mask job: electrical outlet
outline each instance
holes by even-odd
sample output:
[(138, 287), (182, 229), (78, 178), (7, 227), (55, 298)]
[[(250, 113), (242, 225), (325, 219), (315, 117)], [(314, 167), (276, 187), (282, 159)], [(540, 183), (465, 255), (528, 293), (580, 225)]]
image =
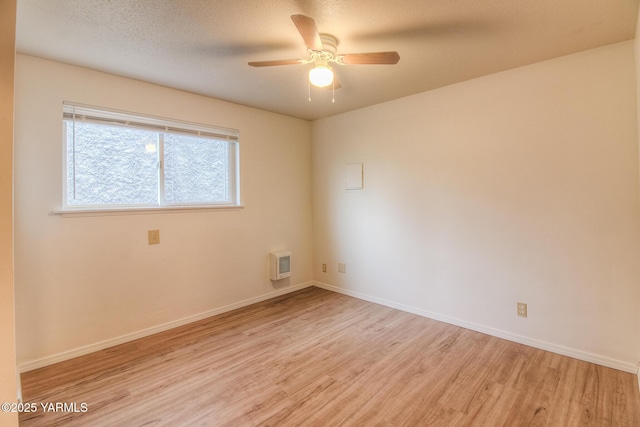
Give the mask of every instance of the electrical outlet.
[(327, 266), (324, 262), (322, 265), (322, 272), (325, 273), (327, 272)]
[(338, 272), (341, 273), (346, 273), (346, 263), (338, 263)]
[(526, 303), (518, 302), (517, 305), (517, 312), (518, 316), (527, 318), (527, 305)]
[(149, 230), (148, 233), (148, 244), (150, 245), (159, 244), (160, 242), (159, 230)]

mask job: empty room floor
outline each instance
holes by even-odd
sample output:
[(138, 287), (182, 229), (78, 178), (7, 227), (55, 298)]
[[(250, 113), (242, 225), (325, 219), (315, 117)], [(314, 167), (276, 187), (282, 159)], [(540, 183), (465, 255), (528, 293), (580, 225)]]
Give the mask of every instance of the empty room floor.
[[(134, 426), (153, 425), (182, 426), (252, 426), (256, 425), (451, 426), (640, 426), (640, 395), (635, 375), (592, 364), (486, 335), (325, 290), (312, 287), (148, 337), (22, 374), (23, 399), (38, 404), (38, 412), (20, 414), (20, 426)], [(40, 404), (56, 402), (75, 404), (76, 412), (45, 412)]]

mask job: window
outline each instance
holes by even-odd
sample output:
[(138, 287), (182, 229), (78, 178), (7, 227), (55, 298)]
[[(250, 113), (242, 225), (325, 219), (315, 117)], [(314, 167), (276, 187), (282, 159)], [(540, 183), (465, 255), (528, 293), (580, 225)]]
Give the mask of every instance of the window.
[(63, 206), (64, 210), (83, 209), (95, 210), (106, 209), (221, 206), (237, 206), (239, 202), (238, 171), (238, 130), (220, 128), (101, 109), (74, 104), (65, 103), (63, 110), (63, 124), (66, 160), (64, 201)]

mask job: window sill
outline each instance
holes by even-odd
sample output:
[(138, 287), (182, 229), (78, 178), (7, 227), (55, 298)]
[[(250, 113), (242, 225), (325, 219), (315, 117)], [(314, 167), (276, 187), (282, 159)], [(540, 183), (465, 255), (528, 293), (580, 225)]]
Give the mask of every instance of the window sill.
[(208, 211), (231, 210), (240, 210), (245, 208), (241, 205), (231, 205), (217, 206), (214, 205), (210, 206), (185, 206), (163, 207), (124, 208), (115, 208), (111, 209), (107, 208), (95, 209), (79, 209), (55, 210), (51, 212), (51, 215), (58, 215), (62, 217), (78, 217), (101, 216), (129, 215), (175, 213), (187, 213)]

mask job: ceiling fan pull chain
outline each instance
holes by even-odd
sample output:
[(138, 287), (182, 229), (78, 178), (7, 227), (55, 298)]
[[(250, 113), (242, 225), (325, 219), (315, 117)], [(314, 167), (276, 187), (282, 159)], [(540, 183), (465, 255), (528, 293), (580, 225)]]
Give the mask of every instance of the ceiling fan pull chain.
[(332, 103), (335, 103), (335, 78), (332, 83)]
[(310, 87), (311, 85), (309, 81), (308, 83), (308, 99), (310, 103), (311, 101), (311, 92)]

